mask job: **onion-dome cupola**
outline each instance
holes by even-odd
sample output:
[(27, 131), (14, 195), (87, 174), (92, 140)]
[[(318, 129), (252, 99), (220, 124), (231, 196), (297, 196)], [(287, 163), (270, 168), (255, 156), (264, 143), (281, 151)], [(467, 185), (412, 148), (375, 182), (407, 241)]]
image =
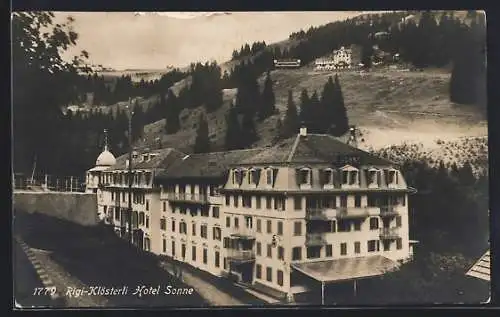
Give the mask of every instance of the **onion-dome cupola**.
[(99, 155), (96, 161), (96, 166), (111, 166), (116, 164), (116, 159), (113, 154), (109, 151), (108, 147), (107, 130), (104, 130), (105, 138), (105, 143), (103, 152)]

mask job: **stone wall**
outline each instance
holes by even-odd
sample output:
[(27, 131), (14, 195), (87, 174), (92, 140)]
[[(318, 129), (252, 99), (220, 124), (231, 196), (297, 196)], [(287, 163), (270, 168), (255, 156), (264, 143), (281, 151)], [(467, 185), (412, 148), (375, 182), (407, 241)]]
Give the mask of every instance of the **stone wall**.
[(14, 211), (23, 211), (29, 213), (33, 213), (37, 212), (43, 214), (61, 219), (67, 220), (82, 225), (91, 226), (96, 225), (99, 221), (97, 210), (97, 198), (95, 194), (91, 193), (69, 192), (44, 192), (22, 191), (14, 191), (13, 196), (13, 205)]

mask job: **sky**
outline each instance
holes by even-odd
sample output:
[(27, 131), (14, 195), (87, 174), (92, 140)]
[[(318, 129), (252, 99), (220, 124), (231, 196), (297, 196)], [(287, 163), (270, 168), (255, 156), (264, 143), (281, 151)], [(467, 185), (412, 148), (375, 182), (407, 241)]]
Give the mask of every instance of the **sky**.
[(73, 28), (79, 35), (77, 46), (65, 53), (66, 57), (77, 55), (81, 50), (89, 51), (91, 64), (120, 69), (162, 69), (168, 66), (183, 67), (193, 62), (215, 60), (220, 63), (230, 59), (233, 50), (238, 49), (245, 43), (251, 44), (256, 41), (264, 41), (268, 44), (287, 39), (290, 33), (339, 20), (343, 20), (361, 13), (344, 11), (328, 12), (233, 12), (229, 13), (215, 12), (208, 13), (198, 12), (151, 12), (147, 13), (133, 12), (56, 12), (56, 21), (64, 19), (70, 14), (75, 20)]

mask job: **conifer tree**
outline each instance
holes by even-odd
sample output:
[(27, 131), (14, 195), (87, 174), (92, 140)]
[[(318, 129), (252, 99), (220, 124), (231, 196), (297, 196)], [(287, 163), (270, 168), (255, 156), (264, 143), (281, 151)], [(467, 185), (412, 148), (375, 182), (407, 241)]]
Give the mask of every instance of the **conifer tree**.
[[(280, 133), (283, 138), (287, 138), (297, 134), (300, 127), (299, 117), (297, 112), (297, 108), (293, 98), (293, 94), (291, 90), (289, 90), (288, 95), (288, 99), (287, 108), (282, 128), (282, 132), (281, 130)], [(279, 120), (280, 125), (282, 120)]]
[(314, 91), (312, 95), (311, 95), (309, 107), (310, 107), (309, 111), (311, 112), (311, 119), (307, 125), (306, 125), (308, 129), (311, 133), (322, 133), (321, 124), (323, 120), (322, 118), (324, 114), (322, 113), (321, 104), (317, 91)]
[(132, 136), (132, 140), (135, 141), (139, 139), (142, 135), (143, 134), (144, 122), (144, 115), (141, 107), (136, 100), (133, 107), (133, 115), (131, 120)]
[(334, 115), (333, 126), (330, 133), (335, 136), (340, 136), (346, 133), (349, 129), (349, 125), (346, 108), (344, 104), (344, 100), (342, 91), (338, 77), (338, 75), (335, 75), (334, 86), (335, 90), (334, 91), (334, 97), (333, 104), (335, 108)]
[(310, 103), (310, 99), (308, 93), (306, 89), (301, 90), (300, 103), (300, 112), (299, 117), (301, 126), (304, 125), (307, 127), (312, 120)]
[(194, 146), (193, 151), (194, 149), (194, 153), (205, 153), (210, 152), (210, 144), (209, 133), (208, 124), (203, 113), (201, 113), (199, 117), (198, 127)]
[(322, 133), (328, 133), (331, 127), (335, 122), (337, 115), (337, 107), (335, 98), (336, 91), (335, 84), (331, 76), (329, 76), (328, 80), (325, 84), (321, 96), (321, 116), (318, 116), (318, 125)]
[(250, 146), (259, 139), (256, 128), (255, 123), (255, 115), (251, 112), (253, 111), (245, 111), (243, 114), (242, 122), (241, 127), (241, 135), (243, 149), (244, 148), (252, 147)]
[(273, 141), (274, 143), (286, 138), (285, 135), (284, 126), (283, 126), (281, 118), (278, 118), (276, 122), (275, 131), (275, 137), (274, 135)]
[(273, 83), (269, 72), (268, 71), (265, 81), (260, 104), (259, 103), (258, 120), (262, 121), (270, 116), (276, 112), (275, 104), (275, 95), (273, 89)]
[(240, 124), (238, 118), (237, 110), (234, 105), (231, 104), (228, 112), (226, 115), (226, 123), (225, 146), (225, 150), (234, 150), (243, 148), (241, 144), (242, 144), (241, 139), (241, 129)]
[(166, 125), (165, 130), (167, 134), (172, 134), (177, 132), (180, 128), (180, 119), (179, 117), (181, 108), (180, 110), (179, 104), (177, 98), (173, 92), (169, 89), (166, 101)]

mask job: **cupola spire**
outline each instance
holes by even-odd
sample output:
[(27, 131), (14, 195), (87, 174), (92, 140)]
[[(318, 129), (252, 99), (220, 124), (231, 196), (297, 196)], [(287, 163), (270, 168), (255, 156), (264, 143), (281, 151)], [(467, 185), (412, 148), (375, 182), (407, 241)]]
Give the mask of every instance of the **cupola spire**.
[(108, 151), (108, 138), (107, 131), (108, 133), (107, 129), (104, 129), (104, 151)]

